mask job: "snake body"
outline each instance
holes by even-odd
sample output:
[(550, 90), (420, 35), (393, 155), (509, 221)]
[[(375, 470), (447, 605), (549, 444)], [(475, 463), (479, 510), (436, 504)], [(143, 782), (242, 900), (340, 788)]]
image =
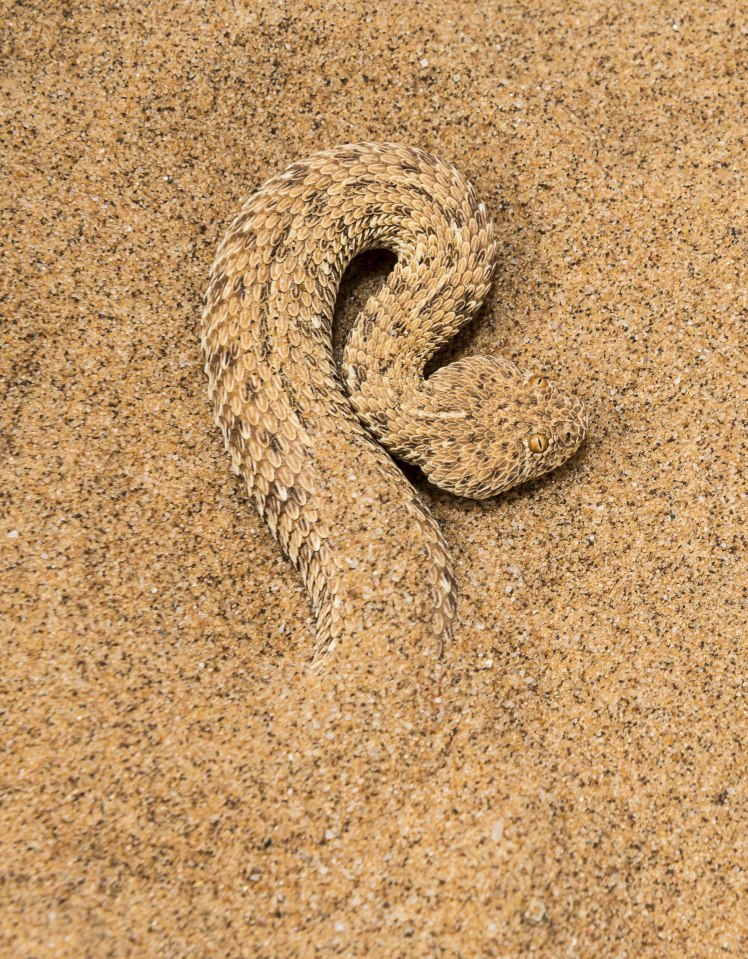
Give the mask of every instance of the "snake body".
[[(447, 547), (433, 517), (386, 451), (421, 468), (432, 482), (458, 495), (485, 498), (549, 470), (566, 460), (583, 441), (588, 419), (580, 401), (501, 357), (471, 357), (449, 364), (425, 379), (424, 369), (437, 350), (474, 316), (489, 289), (497, 253), (492, 225), (472, 186), (453, 167), (418, 149), (390, 143), (360, 143), (319, 152), (272, 178), (247, 201), (219, 246), (206, 296), (201, 335), (212, 403), (235, 471), (242, 477), (259, 512), (305, 580), (317, 618), (316, 662), (341, 643), (373, 629), (395, 637), (419, 626), (444, 641), (455, 614), (455, 581)], [(352, 258), (370, 248), (389, 248), (398, 260), (382, 289), (370, 298), (347, 338), (341, 373), (332, 355), (332, 316), (341, 276)]]

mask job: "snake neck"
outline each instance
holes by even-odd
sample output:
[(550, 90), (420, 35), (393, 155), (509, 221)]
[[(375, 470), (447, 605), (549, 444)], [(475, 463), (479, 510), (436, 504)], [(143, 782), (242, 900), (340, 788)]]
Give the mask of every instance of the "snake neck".
[[(303, 576), (317, 613), (317, 659), (340, 643), (373, 637), (391, 644), (406, 640), (410, 648), (419, 636), (435, 650), (449, 631), (455, 608), (454, 583), (448, 553), (435, 521), (401, 473), (358, 421), (332, 358), (331, 323), (340, 279), (351, 258), (366, 249), (381, 246), (395, 251), (400, 261), (377, 300), (369, 302), (345, 348), (349, 381), (361, 386), (375, 370), (414, 386), (430, 356), (477, 308), (491, 278), (485, 211), (456, 171), (421, 152), (398, 146), (363, 144), (321, 153), (277, 176), (248, 201), (219, 248), (206, 299), (202, 330), (211, 398), (235, 471), (242, 477), (259, 512)], [(434, 269), (444, 278), (434, 289)]]

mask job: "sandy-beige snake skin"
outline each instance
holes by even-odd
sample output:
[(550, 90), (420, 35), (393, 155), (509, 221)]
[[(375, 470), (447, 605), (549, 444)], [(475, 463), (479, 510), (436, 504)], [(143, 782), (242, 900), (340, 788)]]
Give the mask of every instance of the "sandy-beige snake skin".
[[(479, 309), (492, 279), (496, 249), (491, 221), (470, 184), (452, 167), (417, 148), (387, 143), (359, 143), (322, 151), (276, 175), (248, 200), (219, 246), (207, 293), (201, 332), (210, 394), (235, 472), (243, 477), (255, 505), (305, 580), (317, 616), (316, 662), (346, 640), (373, 629), (393, 635), (420, 621), (443, 643), (455, 614), (455, 583), (448, 550), (431, 514), (386, 451), (421, 468), (432, 483), (461, 496), (487, 498), (554, 468), (572, 455), (584, 438), (588, 420), (581, 402), (503, 358), (477, 355), (451, 363), (424, 379), (426, 363)], [(332, 354), (332, 316), (341, 276), (352, 258), (370, 248), (388, 248), (398, 259), (382, 289), (370, 298), (347, 338), (341, 373)]]

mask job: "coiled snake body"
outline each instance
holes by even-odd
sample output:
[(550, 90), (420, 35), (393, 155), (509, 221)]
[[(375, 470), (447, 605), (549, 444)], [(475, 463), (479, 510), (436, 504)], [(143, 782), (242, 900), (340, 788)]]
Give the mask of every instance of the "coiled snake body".
[[(478, 310), (491, 282), (496, 252), (491, 222), (469, 183), (452, 167), (418, 149), (387, 143), (360, 143), (320, 152), (273, 178), (248, 200), (220, 245), (212, 271), (203, 315), (202, 336), (211, 399), (235, 472), (243, 477), (254, 503), (306, 582), (317, 616), (316, 662), (342, 641), (376, 629), (394, 636), (418, 622), (444, 641), (455, 613), (455, 582), (446, 545), (432, 516), (385, 450), (420, 467), (434, 484), (459, 495), (485, 499), (565, 462), (583, 440), (588, 420), (580, 402), (503, 358), (476, 356), (453, 362), (424, 379), (426, 363)], [(389, 248), (399, 259), (381, 290), (370, 298), (347, 338), (341, 376), (333, 360), (331, 323), (339, 282), (351, 258), (370, 248)]]

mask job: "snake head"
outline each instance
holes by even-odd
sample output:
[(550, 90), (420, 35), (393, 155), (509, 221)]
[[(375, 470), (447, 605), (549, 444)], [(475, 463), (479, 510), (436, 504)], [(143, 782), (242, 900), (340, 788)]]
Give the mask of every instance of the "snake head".
[(428, 423), (434, 437), (431, 444), (419, 444), (419, 464), (433, 484), (456, 494), (479, 499), (488, 498), (541, 475), (562, 464), (578, 449), (586, 436), (588, 416), (580, 400), (561, 391), (544, 377), (535, 375), (502, 358), (487, 356), (476, 356), (459, 360), (436, 371), (424, 384), (421, 418)]

